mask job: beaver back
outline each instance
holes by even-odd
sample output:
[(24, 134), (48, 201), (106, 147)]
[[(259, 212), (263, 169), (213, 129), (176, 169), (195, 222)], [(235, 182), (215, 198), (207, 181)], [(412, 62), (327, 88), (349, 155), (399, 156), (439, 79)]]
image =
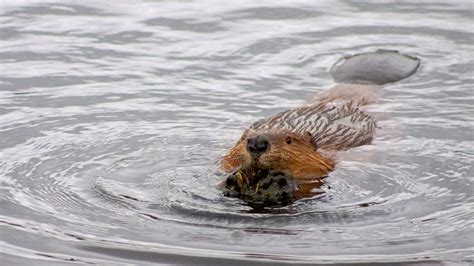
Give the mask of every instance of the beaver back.
[(301, 135), (308, 133), (312, 136), (313, 141), (319, 148), (329, 150), (343, 150), (359, 146), (370, 143), (375, 132), (376, 124), (374, 117), (363, 112), (360, 108), (362, 104), (358, 101), (331, 101), (329, 102), (320, 102), (310, 105), (282, 112), (260, 120), (251, 125), (251, 129), (263, 132), (269, 130), (287, 132), (293, 132)]

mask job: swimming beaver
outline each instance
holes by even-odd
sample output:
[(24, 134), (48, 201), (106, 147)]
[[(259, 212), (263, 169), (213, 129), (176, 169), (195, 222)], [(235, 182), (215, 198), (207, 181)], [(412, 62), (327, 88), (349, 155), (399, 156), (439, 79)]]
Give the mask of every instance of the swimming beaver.
[(282, 112), (256, 122), (245, 131), (232, 149), (224, 156), (220, 168), (228, 177), (221, 183), (226, 195), (242, 198), (252, 206), (281, 206), (300, 198), (313, 196), (321, 184), (322, 179), (335, 168), (334, 152), (348, 149), (370, 143), (375, 133), (376, 123), (373, 117), (361, 110), (362, 106), (376, 102), (380, 94), (381, 85), (407, 78), (416, 71), (420, 63), (419, 59), (401, 54), (396, 51), (380, 50), (374, 52), (361, 54), (341, 59), (331, 69), (331, 74), (339, 84), (315, 97), (310, 105)]

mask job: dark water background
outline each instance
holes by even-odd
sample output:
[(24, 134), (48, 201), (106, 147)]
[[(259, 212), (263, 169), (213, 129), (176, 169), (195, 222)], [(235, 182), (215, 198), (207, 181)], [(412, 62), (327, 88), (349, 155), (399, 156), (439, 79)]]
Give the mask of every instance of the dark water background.
[[(1, 1), (0, 60), (0, 261), (5, 265), (82, 263), (87, 264), (113, 264), (167, 262), (205, 263), (251, 261), (347, 262), (444, 261), (472, 262), (474, 258), (473, 132), (474, 28), (473, 1), (415, 2), (298, 1), (172, 2), (148, 1)], [(218, 180), (211, 172), (219, 159), (249, 124), (262, 117), (303, 104), (333, 83), (327, 69), (342, 56), (379, 49), (397, 49), (422, 59), (422, 67), (412, 78), (387, 87), (382, 101), (369, 110), (378, 117), (380, 129), (373, 144), (340, 154), (340, 165), (327, 180), (323, 197), (299, 201), (274, 213), (253, 213), (237, 199), (224, 198), (212, 185)]]

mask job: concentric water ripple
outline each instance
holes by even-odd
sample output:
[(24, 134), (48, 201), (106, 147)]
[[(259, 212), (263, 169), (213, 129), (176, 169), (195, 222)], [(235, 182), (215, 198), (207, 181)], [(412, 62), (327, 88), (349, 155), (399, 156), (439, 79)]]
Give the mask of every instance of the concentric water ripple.
[[(80, 1), (15, 1), (1, 3), (0, 50), (1, 69), (0, 100), (0, 259), (4, 265), (46, 264), (72, 262), (89, 264), (170, 263), (306, 262), (310, 263), (363, 262), (473, 261), (474, 206), (473, 137), (474, 113), (472, 87), (474, 78), (473, 18), (472, 3), (338, 2), (317, 3), (313, 1), (247, 2), (224, 3), (190, 2), (84, 3)], [(220, 158), (233, 144), (246, 127), (259, 118), (309, 102), (315, 94), (333, 85), (327, 69), (342, 56), (377, 49), (395, 49), (422, 58), (422, 67), (418, 73), (406, 81), (388, 86), (382, 101), (369, 109), (378, 119), (380, 128), (373, 144), (339, 154), (338, 168), (325, 181), (320, 194), (313, 198), (300, 200), (289, 206), (257, 212), (237, 199), (224, 197), (214, 184), (220, 180), (215, 174)]]

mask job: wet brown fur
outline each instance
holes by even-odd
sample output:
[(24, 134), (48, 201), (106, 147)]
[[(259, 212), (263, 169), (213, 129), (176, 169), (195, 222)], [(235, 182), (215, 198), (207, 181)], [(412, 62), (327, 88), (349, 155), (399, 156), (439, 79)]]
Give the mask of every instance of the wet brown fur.
[[(321, 178), (334, 169), (335, 163), (329, 156), (326, 157), (316, 150), (316, 148), (312, 142), (310, 135), (302, 135), (290, 132), (259, 132), (248, 129), (236, 144), (223, 159), (221, 169), (227, 172), (231, 172), (236, 169), (246, 169), (254, 167), (264, 169), (270, 169), (290, 175), (296, 178), (300, 181), (310, 181), (316, 178)], [(245, 146), (247, 139), (258, 134), (263, 134), (268, 138), (270, 145), (268, 151), (259, 156), (258, 160), (253, 159), (247, 151)]]
[[(295, 192), (295, 198), (309, 197), (315, 195), (314, 189), (319, 188), (321, 184), (321, 179), (325, 177), (328, 173), (334, 170), (336, 162), (335, 163), (334, 155), (324, 150), (343, 150), (345, 146), (344, 143), (332, 143), (332, 148), (323, 150), (318, 148), (309, 134), (300, 134), (291, 132), (247, 129), (235, 145), (223, 158), (220, 169), (228, 174), (237, 170), (244, 171), (251, 169), (268, 169), (281, 172), (293, 178), (300, 188)], [(361, 106), (376, 102), (379, 96), (379, 90), (380, 86), (348, 84), (339, 84), (331, 89), (319, 94), (314, 100), (313, 105), (316, 107), (326, 103), (330, 103), (338, 101), (346, 102), (350, 101), (355, 102), (356, 105)], [(246, 148), (247, 140), (258, 135), (263, 135), (269, 140), (270, 148), (257, 158), (252, 158)], [(338, 149), (339, 145), (343, 148)]]

